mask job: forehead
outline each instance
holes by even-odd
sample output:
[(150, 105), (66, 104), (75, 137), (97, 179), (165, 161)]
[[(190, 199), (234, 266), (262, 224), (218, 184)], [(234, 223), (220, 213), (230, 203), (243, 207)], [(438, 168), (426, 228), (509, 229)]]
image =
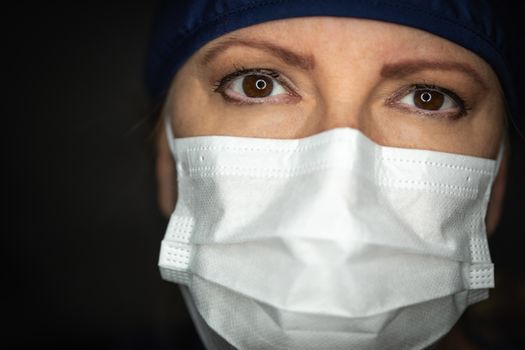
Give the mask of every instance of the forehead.
[(308, 54), (319, 57), (325, 55), (351, 55), (358, 58), (363, 57), (385, 61), (420, 59), (451, 59), (467, 63), (477, 69), (484, 75), (494, 75), (489, 65), (480, 57), (468, 50), (448, 40), (427, 32), (411, 27), (380, 21), (355, 18), (333, 17), (304, 17), (286, 19), (267, 22), (240, 29), (222, 36), (205, 45), (198, 53), (207, 52), (210, 48), (219, 47), (224, 43), (237, 40), (270, 42), (304, 54)]

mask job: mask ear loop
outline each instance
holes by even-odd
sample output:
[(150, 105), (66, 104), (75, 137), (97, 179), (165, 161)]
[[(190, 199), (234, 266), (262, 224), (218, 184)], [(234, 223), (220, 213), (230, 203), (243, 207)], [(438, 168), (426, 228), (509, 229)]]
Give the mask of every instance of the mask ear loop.
[(169, 147), (172, 154), (175, 154), (175, 141), (174, 143), (175, 138), (173, 134), (173, 132), (171, 122), (171, 118), (169, 114), (165, 114), (163, 118), (164, 118), (164, 122), (166, 135)]
[(503, 159), (505, 148), (506, 138), (506, 134), (502, 139), (500, 145), (498, 153), (496, 160), (494, 177), (496, 177), (499, 172), (501, 164)]

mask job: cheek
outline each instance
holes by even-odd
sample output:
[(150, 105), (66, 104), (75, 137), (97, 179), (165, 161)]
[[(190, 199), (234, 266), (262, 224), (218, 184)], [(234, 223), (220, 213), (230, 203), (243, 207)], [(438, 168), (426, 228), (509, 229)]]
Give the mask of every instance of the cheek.
[(506, 123), (505, 118), (506, 118), (503, 105), (502, 103), (496, 103), (489, 105), (479, 113), (479, 118), (472, 121), (470, 137), (468, 139), (468, 144), (472, 150), (476, 150), (479, 154), (480, 157), (496, 159), (504, 133)]
[(401, 115), (384, 113), (372, 115), (364, 126), (363, 132), (377, 143), (388, 146), (395, 147), (421, 149), (460, 154), (478, 157), (495, 159), (498, 152), (503, 131), (503, 110), (492, 106), (484, 108), (480, 108), (475, 112), (456, 120), (442, 120), (409, 115)]
[(182, 69), (175, 79), (170, 91), (167, 107), (171, 117), (174, 130), (174, 136), (179, 137), (188, 137), (202, 135), (204, 131), (213, 128), (213, 118), (211, 118), (213, 110), (210, 106), (210, 98), (209, 93), (206, 93), (202, 84), (195, 76)]

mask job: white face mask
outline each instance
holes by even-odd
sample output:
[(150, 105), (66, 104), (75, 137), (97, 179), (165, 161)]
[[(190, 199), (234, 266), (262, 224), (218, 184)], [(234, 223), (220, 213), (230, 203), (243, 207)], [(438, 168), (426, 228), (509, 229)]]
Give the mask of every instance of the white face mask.
[(335, 129), (302, 139), (282, 140), (219, 136), (173, 139), (168, 125), (169, 142), (177, 164), (178, 184), (178, 201), (162, 243), (159, 265), (164, 279), (186, 285), (200, 315), (213, 330), (238, 349), (420, 349), (430, 346), (450, 330), (467, 306), (488, 297), (487, 288), (493, 287), (493, 269), (488, 250), (484, 221), (492, 183), (497, 169), (496, 161), (447, 153), (379, 146), (355, 129)]

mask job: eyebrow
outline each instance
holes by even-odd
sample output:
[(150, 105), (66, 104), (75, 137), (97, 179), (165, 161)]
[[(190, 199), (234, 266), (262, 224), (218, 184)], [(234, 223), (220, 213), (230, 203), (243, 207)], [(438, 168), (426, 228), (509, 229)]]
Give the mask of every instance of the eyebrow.
[(382, 68), (380, 74), (386, 78), (399, 78), (425, 70), (434, 70), (453, 71), (463, 73), (476, 82), (481, 85), (484, 89), (488, 89), (488, 85), (478, 72), (468, 64), (454, 61), (438, 61), (416, 60), (408, 60), (399, 62), (385, 64)]
[(206, 52), (202, 60), (202, 64), (206, 65), (227, 49), (234, 46), (240, 46), (249, 47), (261, 50), (273, 55), (290, 65), (296, 66), (304, 70), (312, 70), (315, 65), (315, 61), (312, 55), (299, 54), (279, 45), (265, 41), (236, 39), (237, 38), (231, 38), (218, 43), (207, 51)]

